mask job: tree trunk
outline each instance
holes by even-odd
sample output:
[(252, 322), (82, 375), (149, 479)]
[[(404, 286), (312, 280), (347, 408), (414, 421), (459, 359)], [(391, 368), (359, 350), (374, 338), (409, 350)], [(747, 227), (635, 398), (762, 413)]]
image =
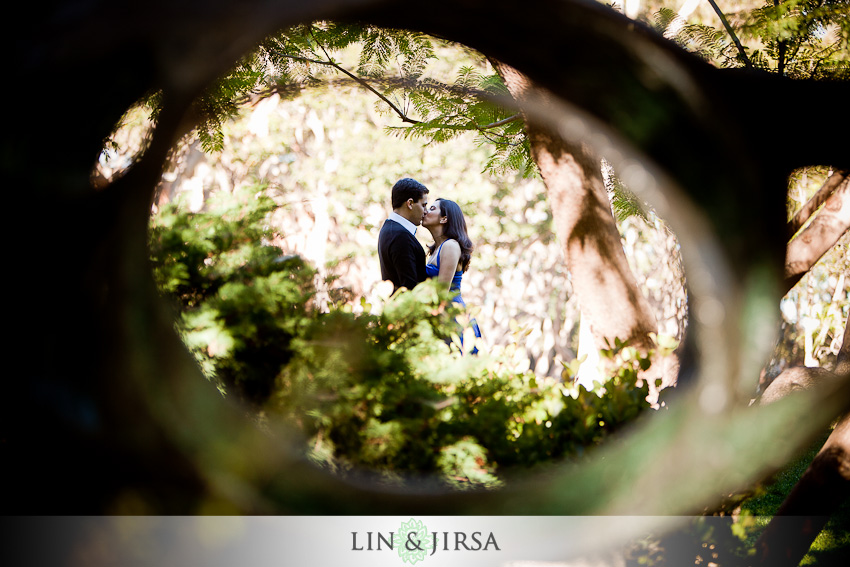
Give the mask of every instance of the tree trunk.
[(845, 376), (850, 374), (850, 331), (850, 316), (848, 316), (848, 320), (846, 324), (841, 347), (838, 354), (834, 373), (839, 376)]
[(820, 212), (810, 224), (795, 238), (788, 243), (786, 255), (784, 284), (786, 293), (796, 284), (826, 252), (830, 250), (850, 227), (850, 178), (845, 177), (843, 181), (826, 200)]
[(801, 208), (788, 223), (788, 230), (789, 238), (794, 236), (817, 210), (834, 192), (847, 178), (849, 172), (843, 171), (836, 171), (826, 180), (824, 184)]
[(800, 563), (816, 537), (826, 524), (829, 518), (850, 496), (850, 414), (843, 417), (811, 464), (794, 487), (756, 543), (759, 564), (772, 567), (796, 566)]
[[(341, 17), (399, 28), (410, 27), (469, 45), (522, 69), (528, 76), (609, 126), (675, 180), (710, 221), (737, 279), (721, 283), (738, 289), (747, 276), (780, 265), (785, 246), (783, 180), (789, 169), (817, 162), (850, 167), (846, 148), (827, 137), (807, 137), (806, 109), (836, 107), (846, 101), (850, 86), (715, 69), (598, 3), (538, 0), (522, 5), (498, 0), (482, 12), (480, 4), (464, 0), (432, 2), (426, 10), (396, 1), (327, 0), (305, 3), (260, 0), (154, 3), (105, 11), (99, 3), (72, 1), (59, 8), (28, 3), (10, 45), (9, 85), (36, 85), (49, 75), (54, 85), (98, 85), (102, 88), (30, 89), (12, 114), (1, 145), (3, 178), (13, 190), (12, 210), (42, 215), (13, 251), (8, 263), (26, 277), (12, 306), (13, 356), (25, 370), (13, 376), (0, 413), (1, 445), (10, 479), (2, 495), (8, 512), (34, 514), (121, 512), (114, 502), (145, 503), (148, 513), (197, 513), (203, 503), (229, 502), (245, 513), (357, 513), (365, 508), (383, 513), (596, 513), (608, 509), (673, 514), (689, 509), (720, 486), (717, 464), (705, 459), (696, 467), (670, 467), (643, 486), (690, 487), (695, 491), (649, 505), (631, 489), (653, 462), (686, 464), (701, 454), (734, 455), (734, 469), (756, 462), (731, 483), (744, 484), (780, 454), (771, 439), (747, 426), (721, 430), (693, 403), (659, 418), (682, 435), (674, 446), (665, 430), (639, 430), (632, 446), (641, 446), (647, 460), (637, 467), (625, 444), (612, 447), (601, 466), (582, 478), (566, 469), (552, 480), (515, 491), (439, 496), (354, 488), (305, 465), (300, 473), (289, 463), (284, 443), (257, 435), (238, 408), (231, 408), (206, 384), (176, 335), (150, 280), (144, 243), (143, 213), (149, 209), (156, 179), (139, 179), (96, 193), (89, 184), (91, 170), (105, 138), (124, 111), (146, 93), (162, 91), (166, 108), (179, 110), (260, 40), (277, 30), (301, 22)], [(763, 104), (738, 113), (741, 91)], [(835, 131), (846, 129), (850, 114), (833, 115)], [(836, 414), (843, 397), (818, 398)], [(751, 445), (726, 442), (724, 435), (748, 435)], [(766, 452), (754, 458), (749, 447), (766, 438)], [(796, 100), (794, 120), (775, 120), (788, 112), (787, 100)], [(54, 147), (49, 168), (37, 147)], [(701, 95), (688, 105), (680, 94), (686, 91)], [(787, 434), (792, 436), (812, 426), (802, 422)], [(786, 152), (776, 153), (774, 141), (782, 138)], [(701, 436), (702, 425), (717, 434)], [(157, 133), (168, 122), (161, 114)], [(621, 475), (603, 478), (594, 471)]]
[(637, 19), (640, 11), (641, 0), (624, 0), (623, 13), (628, 17), (632, 19)]
[[(794, 566), (798, 565), (829, 518), (850, 496), (850, 414), (846, 414), (838, 423), (815, 458), (786, 498), (756, 544), (759, 564), (772, 567)], [(845, 325), (844, 337), (834, 372), (829, 372), (820, 368), (795, 368), (785, 371), (768, 387), (760, 403), (771, 403), (793, 392), (811, 387), (823, 380), (846, 376), (850, 369), (850, 316)]]
[[(561, 137), (540, 125), (526, 120), (526, 129), (533, 157), (543, 178), (553, 216), (555, 231), (561, 243), (581, 312), (582, 326), (588, 325), (597, 351), (617, 339), (647, 350), (653, 347), (648, 333), (657, 331), (657, 322), (648, 302), (638, 288), (625, 255), (602, 176), (600, 159), (584, 146), (568, 145)], [(528, 78), (510, 66), (494, 61), (494, 65), (514, 99), (522, 106), (532, 87)]]

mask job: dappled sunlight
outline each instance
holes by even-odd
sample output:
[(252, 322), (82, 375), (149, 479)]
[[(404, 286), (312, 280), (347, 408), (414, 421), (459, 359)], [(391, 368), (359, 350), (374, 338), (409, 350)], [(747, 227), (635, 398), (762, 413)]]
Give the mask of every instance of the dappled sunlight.
[[(561, 249), (553, 232), (543, 181), (506, 174), (482, 173), (487, 153), (469, 136), (434, 145), (387, 135), (384, 129), (394, 118), (375, 113), (370, 95), (344, 84), (286, 101), (275, 95), (248, 108), (226, 127), (223, 151), (204, 155), (190, 139), (180, 146), (160, 188), (157, 203), (180, 202), (190, 210), (200, 210), (197, 199), (250, 186), (272, 198), (278, 206), (268, 219), (275, 235), (270, 243), (311, 262), (319, 271), (319, 300), (323, 305), (348, 303), (355, 313), (380, 301), (380, 271), (376, 254), (377, 233), (389, 210), (389, 189), (398, 177), (416, 176), (431, 189), (430, 198), (445, 197), (457, 201), (464, 210), (475, 247), (469, 272), (464, 277), (463, 294), (481, 324), (485, 343), (493, 347), (514, 344), (524, 353), (530, 369), (541, 376), (560, 377), (564, 365), (578, 355), (580, 317)], [(661, 333), (681, 339), (687, 312), (675, 239), (659, 220), (650, 226), (638, 218), (623, 223), (623, 242), (640, 286), (656, 311)], [(429, 233), (421, 228), (416, 234), (423, 246), (431, 243)], [(518, 344), (511, 330), (518, 327), (527, 331)]]
[[(158, 284), (180, 307), (175, 325), (205, 376), (266, 434), (282, 423), (294, 429), (295, 454), (347, 481), (364, 473), (381, 489), (418, 486), (423, 474), (448, 491), (508, 491), (534, 472), (577, 461), (583, 493), (547, 486), (528, 507), (549, 510), (675, 510), (764, 474), (770, 459), (785, 459), (808, 432), (801, 429), (782, 437), (787, 446), (762, 442), (770, 435), (745, 408), (774, 321), (768, 273), (741, 266), (693, 200), (686, 170), (673, 178), (590, 114), (532, 97), (523, 117), (482, 98), (454, 99), (474, 120), (462, 119), (426, 90), (402, 92), (411, 79), (428, 85), (415, 57), (400, 60), (401, 80), (374, 79), (380, 93), (361, 78), (328, 81), (320, 88), (305, 68), (296, 88), (245, 93), (241, 113), (207, 123), (173, 147), (153, 201), (152, 248)], [(415, 177), (432, 189), (428, 199), (451, 198), (463, 207), (476, 246), (462, 292), (471, 308), (462, 314), (427, 284), (395, 295), (381, 278), (374, 244), (389, 209), (388, 188), (404, 176)], [(563, 211), (584, 211), (537, 161), (543, 180), (518, 174), (529, 171), (521, 123), (531, 115), (550, 123), (562, 140), (551, 155), (578, 155), (575, 144), (591, 146), (605, 160), (602, 173), (608, 198), (602, 192), (596, 155), (576, 160), (595, 192), (591, 207), (613, 237), (594, 240), (602, 231), (591, 222), (570, 229), (586, 251), (598, 248), (609, 265), (622, 245), (628, 265), (617, 258), (615, 271), (596, 266), (589, 281), (554, 237), (553, 219), (563, 233)], [(803, 288), (786, 296), (782, 309), (807, 366), (834, 362), (845, 301), (841, 259), (829, 258), (832, 271), (825, 276), (813, 270)], [(441, 74), (461, 78), (441, 94), (518, 92), (515, 84), (501, 85), (487, 62), (473, 57), (468, 69), (468, 54), (439, 44)], [(117, 179), (147, 142), (144, 112), (135, 108), (97, 164), (95, 186)], [(696, 388), (685, 388), (672, 406), (659, 398), (659, 391), (676, 383), (678, 362), (665, 371), (688, 327), (687, 284), (693, 294), (698, 356)], [(592, 324), (631, 318), (625, 312), (642, 300), (640, 334), (650, 340), (639, 348), (614, 338), (601, 351)], [(611, 300), (607, 310), (579, 312), (576, 295), (630, 271), (638, 287), (626, 278), (597, 294), (596, 305)], [(771, 427), (786, 425), (801, 406), (785, 405), (758, 414)], [(620, 445), (620, 432), (632, 428), (654, 444), (637, 453)], [(654, 112), (650, 104), (621, 124), (648, 134)], [(238, 443), (222, 454), (222, 462), (247, 475)], [(702, 489), (655, 482), (672, 476), (671, 469), (703, 483)], [(618, 471), (639, 471), (635, 489), (607, 480)], [(740, 463), (739, 446), (756, 445), (766, 456)], [(800, 363), (799, 353), (776, 350), (780, 364)], [(467, 329), (473, 315), (485, 333), (479, 342)], [(333, 33), (333, 24), (321, 23), (308, 30), (312, 36)], [(439, 115), (446, 130), (434, 132), (425, 118)], [(735, 173), (715, 179), (717, 186), (736, 187)], [(686, 283), (682, 251), (693, 254)], [(340, 69), (326, 50), (319, 64)], [(607, 223), (609, 202), (619, 223)], [(419, 230), (420, 244), (428, 245), (428, 232)], [(680, 229), (681, 243), (665, 221)], [(339, 60), (353, 66), (350, 52)]]
[[(638, 377), (652, 362), (636, 350), (613, 344), (598, 362), (607, 368), (593, 380), (575, 384), (580, 316), (541, 180), (484, 171), (488, 152), (469, 135), (430, 145), (386, 134), (393, 118), (375, 113), (370, 95), (346, 84), (333, 85), (287, 101), (275, 96), (251, 106), (225, 125), (221, 151), (201, 153), (191, 137), (179, 145), (159, 187), (153, 216), (158, 278), (170, 294), (183, 289), (180, 271), (168, 266), (169, 257), (180, 258), (179, 248), (166, 248), (173, 223), (185, 230), (197, 222), (202, 241), (193, 254), (207, 250), (204, 265), (219, 282), (178, 319), (178, 328), (206, 374), (227, 396), (243, 400), (265, 419), (280, 417), (304, 431), (310, 459), (338, 474), (377, 469), (381, 482), (406, 482), (400, 471), (432, 471), (435, 467), (458, 488), (501, 486), (505, 472), (576, 457), (648, 409), (651, 386)], [(430, 187), (429, 201), (442, 197), (456, 200), (464, 210), (475, 249), (462, 286), (469, 313), (454, 316), (458, 323), (473, 315), (484, 332), (480, 341), (459, 329), (439, 332), (435, 326), (446, 310), (423, 299), (427, 285), (390, 297), (392, 286), (381, 281), (376, 249), (378, 231), (389, 211), (389, 190), (398, 177), (414, 176)], [(681, 292), (682, 278), (675, 238), (661, 223), (633, 219), (623, 224), (623, 244), (636, 258), (633, 266), (669, 334), (680, 340), (687, 311)], [(257, 250), (250, 255), (226, 247), (233, 241)], [(377, 377), (407, 376), (391, 388)], [(264, 357), (277, 362), (273, 368), (251, 367)], [(423, 246), (431, 243), (427, 229), (416, 232)], [(222, 226), (214, 227), (216, 210), (226, 211)], [(421, 443), (416, 428), (433, 432)], [(461, 356), (475, 346), (479, 356)], [(270, 262), (269, 254), (280, 254), (280, 263)], [(198, 186), (205, 200), (197, 207)]]
[[(166, 3), (125, 10), (97, 10), (89, 4), (31, 9), (11, 57), (11, 85), (87, 85), (93, 88), (31, 88), (11, 116), (2, 159), (15, 193), (40, 224), (12, 252), (25, 278), (13, 352), (24, 362), (25, 373), (11, 380), (0, 445), (10, 467), (4, 504), (12, 513), (245, 514), (609, 514), (676, 515), (731, 514), (739, 533), (751, 525), (740, 507), (820, 432), (828, 438), (808, 469), (780, 490), (784, 503), (763, 513), (796, 516), (839, 514), (846, 485), (847, 423), (849, 393), (847, 150), (824, 133), (847, 131), (848, 66), (845, 1), (747, 2), (720, 27), (702, 21), (677, 21), (672, 2), (629, 2), (628, 14), (654, 19), (638, 23), (599, 2), (542, 0), (526, 11), (511, 4), (437, 1), (432, 10), (401, 2), (314, 1), (304, 4), (223, 2), (208, 10), (169, 9)], [(379, 280), (374, 243), (388, 212), (388, 188), (402, 176), (413, 176), (463, 207), (476, 248), (464, 280), (465, 314), (433, 280), (392, 296)], [(818, 528), (785, 537), (774, 519), (742, 553), (801, 558)], [(595, 339), (608, 381), (589, 390), (575, 383), (582, 324)], [(682, 354), (681, 372), (652, 412), (658, 357)], [(751, 405), (757, 373), (768, 359), (781, 310), (786, 331), (765, 374), (790, 365)], [(608, 161), (628, 192), (606, 196), (599, 158)], [(809, 207), (809, 196), (828, 175), (841, 178), (825, 205)], [(642, 199), (656, 207), (616, 225), (608, 205), (642, 208)], [(112, 123), (147, 92), (153, 113), (132, 109), (125, 127), (109, 135)], [(594, 546), (634, 536), (616, 523), (603, 528)], [(786, 207), (815, 212), (809, 227), (786, 225)], [(806, 165), (809, 184), (792, 179), (792, 196), (786, 199), (787, 172)], [(464, 330), (473, 314), (485, 333), (481, 346)], [(719, 558), (703, 531), (699, 561)], [(331, 12), (365, 25), (309, 20)], [(434, 40), (427, 32), (462, 43), (492, 58)], [(804, 238), (810, 228), (828, 226), (818, 238)], [(436, 53), (439, 75), (426, 70)]]

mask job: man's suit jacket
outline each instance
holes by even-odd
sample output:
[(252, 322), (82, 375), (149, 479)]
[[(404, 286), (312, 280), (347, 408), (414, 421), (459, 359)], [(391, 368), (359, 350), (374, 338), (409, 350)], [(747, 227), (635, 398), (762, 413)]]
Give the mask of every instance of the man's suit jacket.
[(417, 239), (402, 225), (391, 219), (386, 219), (379, 233), (378, 248), (382, 279), (392, 281), (395, 290), (401, 287), (412, 289), (427, 278), (425, 267), (426, 259), (424, 249)]

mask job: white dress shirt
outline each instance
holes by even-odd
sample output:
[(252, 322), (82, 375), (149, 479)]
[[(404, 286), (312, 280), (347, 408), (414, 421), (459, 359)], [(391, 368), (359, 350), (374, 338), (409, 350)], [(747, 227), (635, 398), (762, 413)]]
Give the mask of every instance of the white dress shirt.
[(415, 236), (416, 230), (416, 226), (410, 221), (397, 213), (396, 214), (394, 211), (389, 214), (388, 219), (399, 223), (400, 224), (413, 235)]

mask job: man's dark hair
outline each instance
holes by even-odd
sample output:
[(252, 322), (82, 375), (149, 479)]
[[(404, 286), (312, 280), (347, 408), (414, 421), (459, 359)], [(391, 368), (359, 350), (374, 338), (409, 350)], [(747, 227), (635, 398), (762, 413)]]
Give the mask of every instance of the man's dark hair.
[(430, 191), (422, 184), (411, 178), (403, 178), (395, 183), (391, 192), (391, 198), (392, 208), (396, 209), (402, 206), (407, 200), (412, 198), (416, 203), (426, 194)]

